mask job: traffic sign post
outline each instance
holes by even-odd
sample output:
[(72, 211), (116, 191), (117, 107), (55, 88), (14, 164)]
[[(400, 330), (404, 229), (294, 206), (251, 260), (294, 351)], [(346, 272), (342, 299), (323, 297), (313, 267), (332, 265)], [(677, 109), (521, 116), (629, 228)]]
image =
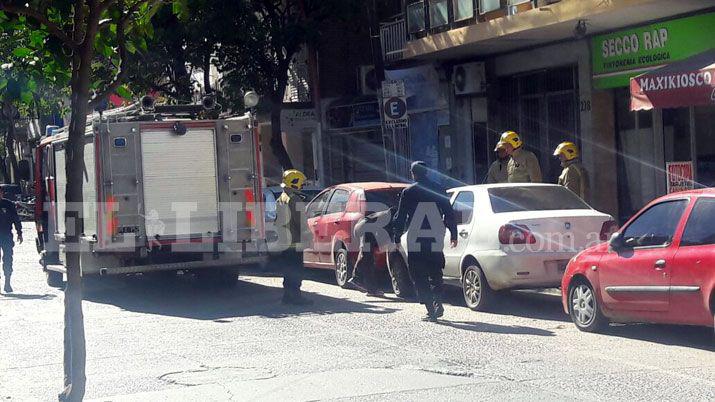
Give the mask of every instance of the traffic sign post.
[(404, 81), (400, 80), (393, 81), (383, 81), (382, 90), (382, 110), (384, 117), (385, 126), (388, 128), (408, 128), (408, 123), (407, 106), (406, 101)]

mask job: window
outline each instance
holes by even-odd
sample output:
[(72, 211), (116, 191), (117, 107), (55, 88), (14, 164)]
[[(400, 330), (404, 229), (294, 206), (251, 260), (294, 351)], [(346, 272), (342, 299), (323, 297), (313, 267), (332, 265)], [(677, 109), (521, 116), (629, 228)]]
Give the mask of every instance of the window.
[(449, 22), (449, 17), (448, 0), (430, 0), (429, 7), (430, 23), (430, 27), (435, 28), (441, 27), (447, 25)]
[(671, 243), (677, 226), (684, 211), (687, 204), (687, 200), (679, 200), (675, 201), (668, 201), (657, 204), (648, 209), (640, 215), (627, 227), (623, 233), (623, 239), (626, 245), (634, 247), (664, 246)]
[(365, 192), (366, 204), (366, 214), (377, 212), (384, 211), (394, 206), (396, 207), (399, 202), (399, 197), (403, 189), (399, 188), (393, 189), (373, 190)]
[(479, 0), (480, 8), (479, 6), (480, 13), (484, 14), (488, 12), (497, 10), (501, 8), (501, 4), (500, 0)]
[(474, 17), (474, 0), (452, 0), (454, 17), (454, 21), (460, 21), (472, 18)]
[(493, 212), (498, 213), (525, 211), (566, 210), (591, 209), (585, 202), (563, 186), (535, 186), (501, 187), (490, 188), (488, 191)]
[(337, 189), (333, 194), (327, 207), (326, 214), (338, 213), (339, 212), (344, 212), (349, 198), (350, 193), (345, 190)]
[(424, 1), (420, 1), (407, 5), (407, 20), (409, 33), (415, 33), (423, 31), (426, 29), (424, 7)]
[(331, 192), (330, 190), (327, 190), (317, 196), (307, 207), (306, 211), (307, 213), (307, 217), (310, 218), (322, 215), (326, 203)]
[(453, 206), (456, 221), (459, 225), (463, 224), (467, 224), (471, 223), (473, 214), (474, 204), (474, 194), (470, 191), (463, 191), (458, 194), (454, 201)]
[(715, 222), (715, 198), (700, 198), (697, 202), (690, 215), (681, 242), (681, 246), (691, 246), (715, 244), (715, 225), (712, 224)]

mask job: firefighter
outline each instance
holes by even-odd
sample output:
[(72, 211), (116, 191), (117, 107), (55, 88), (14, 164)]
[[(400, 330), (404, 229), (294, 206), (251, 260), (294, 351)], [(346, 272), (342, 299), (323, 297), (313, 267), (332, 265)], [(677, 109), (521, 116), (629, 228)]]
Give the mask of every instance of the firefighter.
[(428, 169), (424, 162), (418, 161), (412, 164), (411, 169), (414, 184), (403, 189), (394, 223), (395, 241), (398, 245), (406, 224), (409, 230), (407, 240), (408, 270), (415, 286), (420, 303), (425, 305), (427, 314), (424, 320), (435, 321), (445, 313), (441, 301), (441, 296), (443, 284), (444, 255), (443, 251), (445, 230), (450, 229), (450, 247), (454, 248), (457, 244), (457, 230), (453, 210), (446, 193), (437, 186), (429, 182), (427, 175)]
[(15, 204), (11, 201), (4, 198), (4, 190), (0, 186), (0, 246), (2, 257), (3, 272), (5, 276), (4, 281), (4, 293), (10, 293), (14, 292), (11, 286), (11, 277), (13, 270), (13, 248), (15, 244), (13, 240), (12, 227), (14, 225), (17, 235), (17, 240), (20, 245), (23, 242), (22, 225), (16, 210)]
[(303, 173), (294, 169), (284, 171), (281, 186), (284, 190), (276, 202), (277, 224), (282, 225), (283, 233), (280, 239), (286, 239), (285, 248), (279, 259), (283, 273), (283, 285), (284, 291), (281, 303), (296, 305), (309, 305), (314, 302), (303, 297), (301, 291), (303, 265), (302, 260), (302, 251), (297, 249), (305, 238), (301, 221), (302, 217), (299, 208), (305, 200), (304, 195), (300, 192), (306, 179)]
[(393, 230), (393, 217), (398, 208), (394, 206), (386, 210), (371, 213), (359, 220), (354, 229), (354, 239), (359, 239), (359, 253), (354, 266), (352, 278), (348, 281), (350, 284), (372, 296), (382, 296), (378, 283), (375, 262), (375, 253), (380, 249), (384, 250), (389, 246), (394, 235)]
[(561, 174), (558, 179), (558, 184), (567, 188), (586, 201), (588, 190), (588, 174), (580, 162), (580, 154), (577, 145), (572, 142), (565, 141), (559, 144), (552, 155), (559, 157), (563, 169)]
[(534, 153), (523, 149), (524, 144), (519, 135), (513, 131), (506, 131), (501, 136), (501, 141), (507, 143), (506, 148), (507, 152), (511, 158), (508, 163), (507, 174), (509, 183), (538, 183), (542, 182), (542, 175), (538, 159)]
[(507, 152), (507, 143), (503, 141), (499, 141), (496, 146), (494, 151), (497, 153), (497, 159), (491, 165), (488, 171), (487, 178), (487, 184), (500, 183), (506, 183), (508, 180), (508, 176), (507, 171), (510, 158), (509, 154)]

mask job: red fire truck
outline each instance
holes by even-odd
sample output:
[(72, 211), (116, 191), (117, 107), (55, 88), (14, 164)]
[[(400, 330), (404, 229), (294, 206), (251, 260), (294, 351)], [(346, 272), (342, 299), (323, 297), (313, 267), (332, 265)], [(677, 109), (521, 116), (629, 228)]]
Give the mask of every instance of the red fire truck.
[(65, 244), (65, 211), (69, 207), (64, 200), (67, 181), (65, 171), (65, 149), (68, 137), (66, 127), (44, 137), (36, 151), (35, 176), (36, 202), (35, 217), (38, 234), (37, 248), (50, 286), (61, 285), (65, 269), (65, 254), (68, 247), (79, 247), (81, 251), (81, 270), (83, 275), (111, 275), (158, 272), (194, 271), (200, 277), (221, 283), (235, 283), (237, 266), (258, 263), (265, 258), (261, 157), (259, 139), (250, 115), (218, 120), (197, 119), (203, 105), (163, 106), (143, 103), (144, 109), (138, 104), (90, 116), (84, 139), (83, 205), (79, 207), (85, 224), (79, 245)]

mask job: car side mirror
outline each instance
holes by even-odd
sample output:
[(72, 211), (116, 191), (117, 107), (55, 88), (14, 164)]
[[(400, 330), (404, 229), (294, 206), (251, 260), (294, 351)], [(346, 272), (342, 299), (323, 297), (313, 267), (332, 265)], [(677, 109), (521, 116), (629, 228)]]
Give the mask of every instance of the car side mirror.
[(617, 252), (621, 251), (628, 248), (621, 234), (622, 233), (617, 232), (613, 233), (609, 241), (609, 245), (611, 250)]

